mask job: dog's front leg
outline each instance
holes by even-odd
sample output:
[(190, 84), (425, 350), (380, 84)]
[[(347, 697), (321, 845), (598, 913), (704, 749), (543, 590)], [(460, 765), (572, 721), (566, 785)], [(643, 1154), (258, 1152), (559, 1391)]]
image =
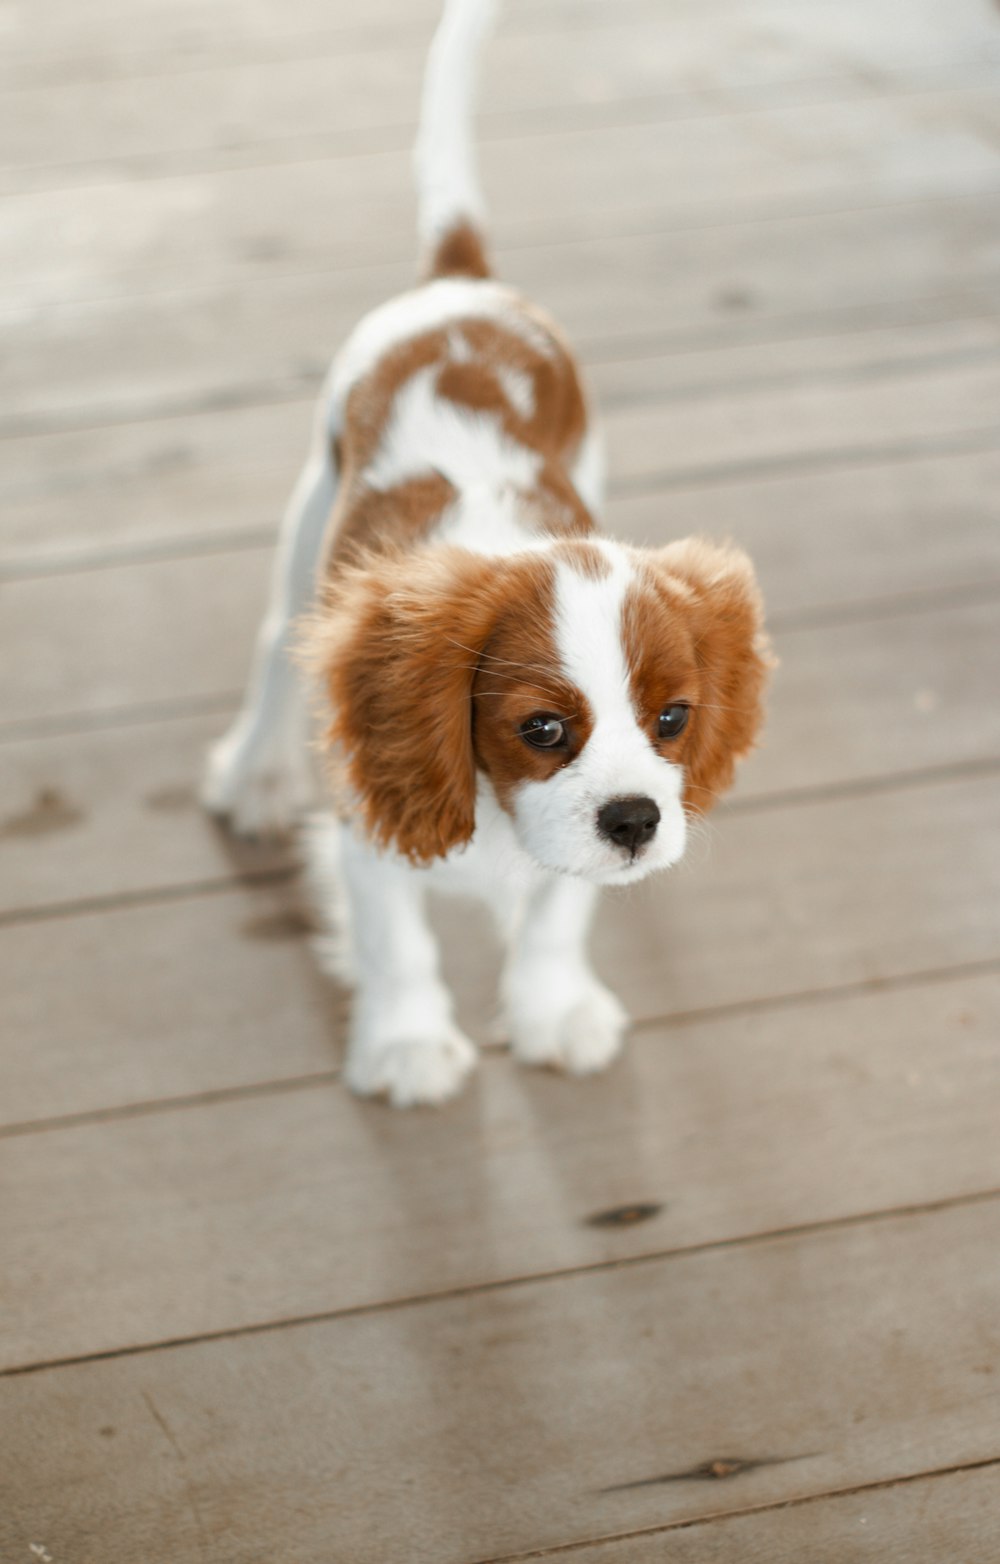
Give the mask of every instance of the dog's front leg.
[(455, 1025), (451, 997), (440, 976), (436, 943), (427, 922), (424, 908), (426, 872), (373, 849), (345, 828), (342, 841), (342, 864), (350, 900), (356, 988), (344, 1080), (361, 1095), (386, 1094), (395, 1106), (441, 1102), (456, 1094), (478, 1058), (474, 1046)]
[(597, 895), (596, 888), (581, 881), (554, 876), (543, 881), (530, 896), (519, 930), (514, 939), (503, 978), (503, 999), (512, 1050), (522, 1062), (559, 1067), (578, 1075), (605, 1068), (620, 1051), (628, 1016), (616, 997), (592, 972), (585, 948)]

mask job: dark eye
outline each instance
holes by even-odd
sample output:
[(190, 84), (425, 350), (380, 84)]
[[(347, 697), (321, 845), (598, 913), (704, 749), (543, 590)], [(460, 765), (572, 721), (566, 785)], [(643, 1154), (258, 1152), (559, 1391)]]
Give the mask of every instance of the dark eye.
[(681, 703), (676, 703), (668, 706), (660, 714), (658, 721), (658, 737), (662, 740), (667, 740), (675, 738), (684, 730), (689, 719), (690, 709), (688, 705)]
[(566, 742), (566, 729), (562, 720), (550, 714), (541, 713), (533, 716), (522, 723), (518, 731), (520, 735), (526, 742), (534, 747), (546, 749), (558, 747)]

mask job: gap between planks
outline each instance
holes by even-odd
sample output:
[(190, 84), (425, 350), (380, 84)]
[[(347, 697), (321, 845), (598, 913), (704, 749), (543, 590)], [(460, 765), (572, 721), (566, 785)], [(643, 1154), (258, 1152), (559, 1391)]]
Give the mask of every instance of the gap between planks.
[[(236, 888), (280, 885), (298, 876), (298, 866), (292, 863), (275, 868), (231, 873), (170, 885), (158, 885), (19, 908), (15, 907), (0, 911), (0, 929), (44, 922), (222, 894)], [(784, 790), (776, 790), (720, 803), (716, 815), (759, 813), (844, 799), (860, 798), (926, 786), (968, 781), (1000, 774), (1000, 756), (880, 775)]]
[[(790, 204), (719, 214), (718, 205), (630, 210), (614, 216), (615, 240), (652, 239), (720, 230), (821, 222), (830, 218), (913, 211), (926, 212), (962, 206), (981, 207), (1000, 198), (1000, 184), (988, 182), (973, 190), (894, 194), (878, 193), (866, 199), (857, 189), (836, 190), (818, 200), (799, 199)], [(167, 286), (137, 293), (115, 291), (73, 295), (58, 305), (60, 315), (78, 315), (122, 304), (145, 307), (149, 304), (211, 298), (238, 290), (249, 297), (275, 283), (355, 275), (370, 277), (373, 267), (417, 267), (418, 257), (414, 239), (390, 235), (372, 251), (344, 252), (333, 266), (312, 264), (275, 268), (257, 277), (237, 271), (184, 286)], [(595, 221), (587, 215), (566, 215), (557, 227), (549, 227), (545, 218), (528, 219), (521, 225), (493, 225), (491, 250), (498, 259), (526, 251), (575, 249), (607, 240), (608, 214), (597, 213)], [(0, 305), (0, 325), (11, 313), (10, 305)], [(21, 309), (15, 302), (14, 320), (21, 321)]]
[(1000, 1202), (1000, 1187), (966, 1194), (796, 1224), (764, 1231), (651, 1251), (616, 1258), (411, 1294), (390, 1299), (262, 1321), (154, 1341), (14, 1365), (0, 1370), (0, 1379), (17, 1378), (89, 1363), (135, 1357), (212, 1342), (258, 1336), (340, 1320), (392, 1313), (455, 1299), (512, 1291), (520, 1287), (570, 1281), (594, 1275), (713, 1253), (745, 1250), (765, 1245), (813, 1238), (832, 1232), (842, 1231)]
[[(717, 351), (722, 347), (751, 347), (814, 339), (821, 341), (894, 329), (902, 330), (973, 320), (988, 322), (996, 317), (990, 297), (966, 289), (957, 295), (936, 293), (911, 297), (901, 305), (897, 297), (797, 314), (760, 316), (748, 321), (727, 320), (715, 326), (638, 335), (633, 332), (575, 338), (575, 350), (584, 368), (692, 353)], [(314, 401), (326, 369), (301, 372), (292, 380), (263, 381), (168, 398), (158, 397), (144, 406), (108, 404), (96, 417), (84, 415), (78, 408), (0, 415), (0, 441), (43, 438), (209, 414), (302, 403), (307, 411)], [(823, 376), (800, 376), (803, 384), (849, 375), (830, 370)], [(799, 384), (799, 379), (774, 377), (773, 384)], [(676, 400), (690, 390), (663, 395), (663, 401)], [(698, 389), (697, 395), (707, 398), (719, 388)], [(731, 386), (721, 383), (721, 392), (743, 388), (738, 381)]]
[[(928, 968), (890, 977), (857, 980), (838, 985), (744, 999), (645, 1018), (632, 1024), (630, 1031), (637, 1034), (651, 1029), (680, 1030), (687, 1026), (744, 1015), (765, 1014), (801, 1006), (824, 1005), (868, 994), (899, 991), (955, 983), (1000, 972), (1000, 954), (995, 958), (963, 963), (944, 968)], [(335, 1067), (324, 1071), (233, 1086), (0, 1125), (0, 1141), (136, 1118), (330, 1087), (340, 1081), (341, 1071)], [(504, 1056), (502, 1049), (488, 1048), (481, 1051), (481, 1063), (492, 1063)]]
[[(609, 500), (708, 487), (725, 482), (792, 476), (802, 470), (814, 471), (903, 461), (987, 453), (1000, 443), (1000, 437), (989, 427), (882, 447), (843, 447), (721, 462), (614, 481), (610, 483)], [(605, 411), (637, 406), (653, 410), (680, 402), (706, 402), (768, 390), (899, 380), (931, 371), (994, 363), (1000, 355), (993, 345), (959, 352), (940, 352), (849, 368), (828, 367), (814, 374), (804, 371), (754, 376), (735, 381), (664, 388), (622, 402), (620, 398), (604, 398)], [(277, 526), (270, 522), (201, 536), (196, 534), (173, 538), (23, 556), (0, 565), (0, 581), (18, 581), (111, 568), (119, 565), (223, 554), (269, 546), (276, 540)], [(302, 403), (305, 413), (314, 399), (292, 396), (274, 402), (239, 399), (240, 409)]]
[(477, 1559), (469, 1564), (532, 1564), (536, 1561), (569, 1556), (576, 1553), (621, 1542), (636, 1541), (776, 1511), (799, 1509), (817, 1502), (828, 1502), (958, 1475), (1000, 1467), (1000, 1455), (993, 1457), (910, 1473), (900, 1476), (825, 1490), (784, 1500), (711, 1513), (676, 1522), (597, 1536), (531, 1550)]
[[(777, 109), (835, 108), (876, 100), (873, 94), (853, 89), (850, 77), (822, 75), (784, 78), (776, 82), (740, 84), (738, 92), (774, 95), (761, 102), (747, 102), (721, 109), (699, 102), (692, 92), (626, 95), (599, 101), (572, 100), (556, 105), (487, 111), (477, 117), (477, 144), (499, 146), (510, 142), (594, 131), (733, 121), (772, 113)], [(403, 120), (328, 132), (236, 142), (221, 149), (209, 145), (165, 152), (143, 151), (113, 156), (114, 175), (136, 183), (153, 183), (184, 177), (197, 178), (337, 162), (408, 152), (416, 135), (416, 120)], [(108, 184), (108, 156), (93, 156), (78, 160), (66, 159), (0, 165), (0, 177), (8, 182), (0, 201), (31, 195), (83, 190)], [(954, 62), (955, 78), (928, 85), (887, 81), (877, 95), (877, 102), (958, 97), (984, 89), (981, 57)], [(38, 180), (38, 175), (92, 169), (95, 177)], [(780, 94), (792, 92), (788, 106), (781, 104)], [(52, 88), (29, 87), (12, 91), (44, 91)], [(412, 51), (423, 57), (423, 42)]]

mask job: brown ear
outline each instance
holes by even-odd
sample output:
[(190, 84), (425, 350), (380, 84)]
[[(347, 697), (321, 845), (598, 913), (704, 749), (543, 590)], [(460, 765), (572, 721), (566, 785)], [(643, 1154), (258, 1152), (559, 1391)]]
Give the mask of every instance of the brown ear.
[(684, 801), (702, 813), (732, 784), (736, 760), (751, 749), (764, 716), (763, 695), (769, 671), (775, 664), (763, 626), (763, 606), (751, 563), (743, 551), (733, 546), (720, 547), (694, 537), (658, 549), (655, 560), (690, 591), (689, 606), (702, 691), (683, 758), (690, 795)]
[(306, 622), (302, 639), (303, 660), (319, 678), (333, 716), (325, 739), (345, 769), (354, 807), (359, 808), (371, 839), (422, 864), (471, 839), (475, 822), (476, 772), (472, 740), (472, 685), (479, 655), (497, 616), (499, 563), (450, 548), (399, 559), (380, 555), (355, 568), (337, 570), (322, 608)]

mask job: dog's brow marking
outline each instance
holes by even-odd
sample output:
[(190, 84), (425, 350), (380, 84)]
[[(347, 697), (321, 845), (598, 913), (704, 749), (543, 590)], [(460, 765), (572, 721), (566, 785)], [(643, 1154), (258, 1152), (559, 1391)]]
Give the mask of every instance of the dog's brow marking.
[(557, 566), (556, 615), (556, 638), (561, 664), (566, 676), (584, 692), (598, 724), (604, 719), (620, 722), (624, 714), (632, 715), (629, 675), (621, 635), (622, 608), (633, 575), (622, 551), (604, 543), (600, 546), (611, 566), (610, 575), (596, 580), (581, 575), (561, 560)]

